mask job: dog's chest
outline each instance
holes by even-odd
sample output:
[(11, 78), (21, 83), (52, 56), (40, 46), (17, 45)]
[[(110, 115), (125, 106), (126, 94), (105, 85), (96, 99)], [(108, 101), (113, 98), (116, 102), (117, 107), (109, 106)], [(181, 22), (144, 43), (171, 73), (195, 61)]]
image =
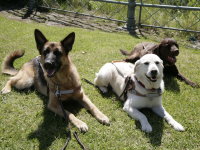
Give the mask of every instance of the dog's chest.
[(151, 108), (156, 106), (161, 105), (161, 96), (155, 97), (144, 97), (135, 95), (131, 93), (130, 94), (129, 92), (127, 101), (129, 101), (129, 106), (130, 104), (132, 108), (133, 107), (140, 109), (141, 108)]

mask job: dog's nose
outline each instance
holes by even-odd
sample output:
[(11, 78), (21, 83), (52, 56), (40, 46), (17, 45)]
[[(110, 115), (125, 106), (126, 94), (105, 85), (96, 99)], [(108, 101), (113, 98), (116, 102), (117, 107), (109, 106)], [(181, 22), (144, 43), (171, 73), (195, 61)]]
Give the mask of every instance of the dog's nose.
[(158, 72), (156, 71), (158, 70), (151, 70), (151, 74), (152, 76), (156, 76)]
[(176, 50), (173, 52), (175, 56), (178, 56), (179, 54), (179, 50)]
[(50, 61), (46, 61), (44, 64), (44, 68), (47, 69), (49, 69), (54, 67), (55, 63)]

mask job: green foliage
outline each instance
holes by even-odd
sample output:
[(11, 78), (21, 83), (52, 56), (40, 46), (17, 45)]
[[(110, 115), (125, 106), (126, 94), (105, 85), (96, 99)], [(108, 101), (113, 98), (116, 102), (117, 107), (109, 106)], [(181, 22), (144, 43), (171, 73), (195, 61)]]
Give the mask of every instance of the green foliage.
[[(183, 150), (184, 149), (191, 149), (198, 150), (200, 146), (199, 144), (200, 134), (199, 122), (200, 106), (200, 89), (193, 88), (175, 79), (167, 79), (165, 83), (166, 85), (166, 90), (163, 96), (163, 104), (167, 111), (179, 122), (186, 128), (186, 132), (178, 132), (173, 129), (163, 120), (150, 111), (146, 109), (142, 111), (148, 116), (148, 119), (153, 128), (153, 132), (149, 134), (143, 133), (140, 129), (140, 124), (136, 121), (130, 118), (122, 109), (123, 104), (119, 101), (116, 98), (111, 92), (107, 95), (101, 95), (97, 89), (82, 81), (82, 85), (87, 95), (98, 108), (110, 118), (111, 126), (105, 126), (101, 124), (84, 109), (80, 109), (76, 114), (77, 117), (89, 125), (89, 131), (85, 134), (78, 133), (81, 140), (90, 150), (131, 150), (135, 149), (139, 150), (150, 149), (162, 150), (171, 149)], [(26, 62), (38, 55), (33, 34), (35, 28), (40, 29), (50, 41), (58, 41), (64, 38), (68, 34), (73, 31), (76, 33), (76, 38), (75, 43), (70, 55), (78, 70), (81, 77), (93, 81), (95, 74), (104, 63), (114, 60), (122, 60), (124, 57), (120, 54), (119, 49), (124, 49), (131, 50), (137, 43), (145, 41), (150, 41), (150, 39), (138, 38), (123, 33), (107, 33), (99, 31), (93, 31), (79, 28), (47, 26), (43, 24), (33, 23), (28, 23), (10, 20), (0, 15), (0, 48), (1, 58), (3, 58), (13, 50), (22, 49), (26, 51), (25, 56), (17, 60), (14, 65), (19, 68)], [(3, 150), (54, 150), (61, 149), (65, 141), (65, 125), (62, 118), (47, 109), (47, 98), (40, 95), (34, 90), (20, 91), (14, 89), (9, 95), (0, 95), (0, 149)], [(181, 51), (178, 57), (177, 65), (181, 73), (195, 82), (199, 82), (200, 73), (199, 62), (200, 52), (198, 51), (180, 46)], [(68, 150), (79, 150), (80, 148), (73, 137), (69, 144)], [(0, 75), (0, 88), (3, 88), (9, 76)], [(73, 131), (78, 131), (75, 127), (71, 125)], [(0, 59), (0, 66), (4, 60)]]

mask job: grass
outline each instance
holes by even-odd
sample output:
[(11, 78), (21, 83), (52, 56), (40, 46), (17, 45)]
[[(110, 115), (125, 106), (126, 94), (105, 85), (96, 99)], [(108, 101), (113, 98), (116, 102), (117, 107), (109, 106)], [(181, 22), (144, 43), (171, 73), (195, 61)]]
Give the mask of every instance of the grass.
[[(148, 110), (142, 110), (148, 117), (149, 121), (153, 128), (153, 132), (149, 134), (143, 133), (140, 129), (140, 124), (129, 117), (122, 109), (122, 103), (116, 100), (116, 98), (112, 93), (109, 96), (101, 95), (98, 90), (83, 81), (82, 83), (86, 93), (97, 107), (109, 117), (111, 122), (111, 126), (105, 126), (96, 121), (85, 109), (82, 109), (75, 115), (89, 126), (89, 131), (84, 134), (79, 133), (79, 136), (83, 143), (91, 150), (106, 150), (159, 149), (176, 149), (180, 150), (187, 149), (192, 149), (196, 150), (200, 148), (200, 129), (199, 125), (200, 103), (200, 89), (195, 89), (175, 79), (166, 79), (166, 90), (163, 96), (163, 104), (167, 111), (179, 122), (186, 128), (186, 132), (177, 132), (164, 121)], [(0, 66), (4, 57), (10, 52), (16, 49), (24, 49), (26, 52), (24, 57), (16, 61), (15, 65), (18, 69), (23, 64), (38, 54), (35, 44), (33, 33), (35, 28), (40, 29), (51, 41), (58, 41), (62, 39), (69, 33), (73, 31), (76, 33), (76, 40), (72, 51), (70, 54), (79, 71), (81, 77), (93, 81), (95, 74), (104, 63), (114, 60), (120, 60), (124, 58), (119, 52), (119, 48), (130, 50), (137, 43), (144, 41), (150, 41), (150, 39), (136, 38), (124, 33), (107, 33), (99, 31), (94, 31), (77, 28), (67, 27), (59, 27), (47, 26), (43, 24), (21, 22), (8, 19), (0, 15), (0, 51), (1, 55)], [(65, 125), (61, 117), (56, 115), (47, 109), (47, 98), (43, 97), (33, 90), (21, 91), (13, 90), (9, 95), (0, 95), (0, 150), (21, 150), (25, 149), (32, 150), (56, 150), (61, 148), (65, 141)], [(200, 71), (199, 63), (200, 51), (185, 48), (181, 46), (181, 50), (177, 63), (178, 67), (183, 74), (194, 81), (199, 83)], [(73, 150), (81, 149), (73, 137), (69, 145), (68, 149)], [(8, 78), (6, 75), (0, 75), (0, 89), (4, 86)], [(71, 125), (73, 132), (78, 129)]]

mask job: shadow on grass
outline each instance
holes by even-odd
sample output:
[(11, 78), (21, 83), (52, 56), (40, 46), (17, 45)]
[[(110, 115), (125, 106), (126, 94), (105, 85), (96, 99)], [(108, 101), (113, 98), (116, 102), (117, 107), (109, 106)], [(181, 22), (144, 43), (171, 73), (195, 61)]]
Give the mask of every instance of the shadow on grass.
[(180, 92), (180, 88), (179, 84), (178, 84), (176, 79), (174, 77), (166, 76), (164, 77), (165, 89), (165, 90), (174, 92), (175, 93)]
[[(43, 110), (43, 114), (42, 114), (44, 118), (42, 123), (38, 126), (38, 129), (29, 134), (28, 139), (37, 139), (39, 142), (39, 150), (47, 150), (52, 143), (58, 138), (66, 139), (66, 129), (67, 125), (65, 123), (63, 118), (50, 111), (47, 107), (48, 98), (43, 96), (39, 94), (38, 95), (43, 102), (44, 107)], [(63, 104), (66, 110), (68, 110), (74, 114), (77, 114), (80, 110), (82, 108), (78, 102), (71, 100), (73, 101), (65, 102)], [(64, 146), (64, 143), (63, 144)]]
[(110, 86), (108, 86), (108, 92), (107, 93), (103, 93), (100, 89), (96, 87), (97, 90), (99, 94), (102, 94), (100, 95), (104, 98), (109, 98), (114, 101), (118, 102), (119, 105), (118, 105), (120, 109), (122, 109), (124, 104), (124, 102), (118, 98), (120, 97), (112, 91), (112, 87)]
[[(149, 109), (141, 109), (140, 111), (146, 116), (149, 122), (152, 127), (153, 131), (150, 133), (145, 133), (145, 136), (150, 139), (149, 140), (152, 145), (157, 147), (161, 145), (162, 141), (163, 130), (164, 124), (164, 119), (158, 116), (153, 112)], [(141, 129), (141, 125), (139, 121), (134, 122), (136, 123), (136, 128), (142, 131)]]

